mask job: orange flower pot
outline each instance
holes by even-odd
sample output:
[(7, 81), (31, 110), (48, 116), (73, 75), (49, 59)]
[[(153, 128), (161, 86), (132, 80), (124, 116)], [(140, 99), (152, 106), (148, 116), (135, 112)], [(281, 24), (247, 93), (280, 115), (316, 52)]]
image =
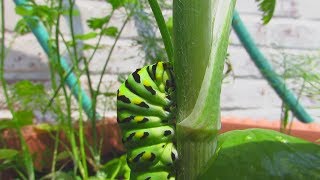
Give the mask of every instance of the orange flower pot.
[[(56, 132), (50, 132), (43, 130), (39, 129), (36, 125), (29, 125), (31, 126), (26, 126), (21, 129), (22, 133), (30, 152), (34, 159), (34, 165), (36, 170), (40, 172), (45, 171), (50, 169), (52, 165), (54, 149)], [(124, 152), (124, 149), (122, 145), (120, 130), (115, 118), (106, 118), (102, 120), (97, 122), (96, 126), (97, 134), (97, 138), (98, 142), (102, 142), (101, 145), (101, 156), (105, 157), (111, 154)], [(11, 129), (5, 130), (2, 134), (3, 140), (0, 144), (0, 148), (7, 148), (20, 150), (21, 146), (19, 138), (15, 130)], [(58, 152), (62, 152), (66, 150), (66, 147), (71, 148), (64, 132), (59, 132), (59, 138), (60, 142), (58, 146)], [(84, 131), (85, 137), (87, 142), (91, 145), (93, 144), (93, 137), (91, 124), (89, 122), (84, 124)], [(11, 179), (12, 173), (0, 172), (0, 179)], [(89, 156), (89, 150), (87, 147), (86, 152)], [(77, 129), (79, 125), (75, 124), (75, 129)]]

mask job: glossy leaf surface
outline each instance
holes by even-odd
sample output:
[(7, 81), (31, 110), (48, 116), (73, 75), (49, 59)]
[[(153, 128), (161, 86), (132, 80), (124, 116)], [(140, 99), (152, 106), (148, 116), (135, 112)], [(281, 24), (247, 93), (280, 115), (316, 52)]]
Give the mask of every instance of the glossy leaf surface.
[(275, 131), (260, 129), (250, 129), (246, 130), (240, 130), (228, 132), (223, 134), (218, 137), (218, 145), (216, 154), (209, 164), (208, 168), (199, 179), (320, 179), (320, 146), (301, 139), (286, 135)]

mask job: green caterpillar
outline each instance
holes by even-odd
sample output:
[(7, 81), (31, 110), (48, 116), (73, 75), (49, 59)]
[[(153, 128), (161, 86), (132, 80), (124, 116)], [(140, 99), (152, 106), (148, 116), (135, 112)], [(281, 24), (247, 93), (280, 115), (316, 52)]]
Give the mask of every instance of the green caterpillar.
[(121, 85), (117, 93), (117, 110), (118, 122), (122, 130), (123, 137), (122, 140), (127, 150), (127, 162), (131, 170), (130, 179), (146, 180), (155, 179), (175, 179), (175, 173), (174, 166), (178, 156), (175, 146), (175, 124), (174, 119), (175, 109), (174, 96), (175, 86), (172, 68), (169, 63), (159, 62), (158, 63), (141, 68), (130, 74), (126, 81)]

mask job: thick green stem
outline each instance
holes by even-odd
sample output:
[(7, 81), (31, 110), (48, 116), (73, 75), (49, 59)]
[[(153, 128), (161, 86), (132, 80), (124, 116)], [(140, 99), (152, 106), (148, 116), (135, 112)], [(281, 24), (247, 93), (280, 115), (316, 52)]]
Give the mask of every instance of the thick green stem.
[(174, 64), (177, 86), (177, 105), (178, 109), (177, 118), (177, 140), (180, 166), (178, 170), (178, 179), (196, 179), (197, 177), (205, 167), (206, 163), (212, 158), (215, 152), (217, 132), (220, 128), (220, 97), (223, 69), (229, 37), (233, 10), (234, 10), (235, 0), (173, 0), (173, 19), (175, 59)]

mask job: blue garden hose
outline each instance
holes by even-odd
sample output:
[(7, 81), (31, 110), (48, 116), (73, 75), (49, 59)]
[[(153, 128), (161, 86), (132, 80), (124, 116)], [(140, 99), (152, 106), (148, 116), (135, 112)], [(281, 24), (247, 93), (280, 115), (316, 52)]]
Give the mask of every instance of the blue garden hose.
[(306, 111), (295, 96), (286, 86), (283, 80), (277, 74), (273, 69), (266, 58), (259, 49), (256, 45), (239, 16), (238, 12), (235, 11), (233, 17), (232, 26), (241, 42), (253, 61), (260, 71), (261, 73), (267, 80), (282, 100), (290, 109), (297, 118), (304, 123), (308, 123), (313, 122), (312, 118)]
[[(74, 73), (71, 72), (72, 70), (69, 66), (66, 60), (62, 57), (60, 57), (60, 62), (59, 60), (60, 65), (66, 73), (64, 74), (68, 74), (65, 81), (67, 85), (70, 89), (72, 93), (77, 100), (81, 99), (81, 103), (82, 107), (89, 118), (92, 119), (94, 116), (94, 111), (92, 108), (92, 103), (90, 98), (87, 94), (80, 86), (76, 77)], [(24, 18), (43, 49), (48, 56), (49, 56), (49, 39), (50, 41), (49, 35), (45, 27), (38, 17), (33, 17), (25, 16)], [(14, 0), (15, 4), (18, 6), (23, 6), (27, 5), (27, 1), (25, 0)], [(59, 57), (55, 57), (57, 58), (49, 59), (52, 61), (58, 61)]]

